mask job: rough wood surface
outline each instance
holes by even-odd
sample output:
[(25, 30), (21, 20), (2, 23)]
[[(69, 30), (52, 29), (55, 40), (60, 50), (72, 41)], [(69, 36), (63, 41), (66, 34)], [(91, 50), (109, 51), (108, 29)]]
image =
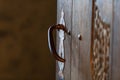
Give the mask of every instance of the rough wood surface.
[(112, 0), (114, 1), (113, 4), (114, 2), (113, 7), (114, 8), (113, 11), (114, 9), (113, 14), (114, 14), (113, 17), (114, 18), (113, 21), (114, 19), (113, 24), (113, 32), (112, 36), (114, 36), (112, 38), (113, 42), (112, 40), (113, 44), (112, 48), (113, 46), (112, 54), (112, 76), (111, 74), (112, 78), (111, 80), (120, 80), (120, 0)]
[[(70, 59), (67, 61), (71, 62), (71, 64), (66, 63), (66, 68), (69, 68), (64, 70), (68, 71), (65, 75), (67, 74), (69, 78), (69, 80), (91, 80), (90, 61), (90, 47), (92, 47), (91, 41), (89, 41), (94, 39), (91, 39), (92, 35), (93, 32), (91, 32), (93, 29), (94, 24), (91, 23), (93, 23), (94, 20), (92, 16), (92, 6), (93, 6), (92, 2), (95, 1), (96, 1), (95, 5), (96, 4), (99, 10), (100, 20), (105, 24), (109, 25), (109, 27), (108, 27), (110, 30), (108, 35), (110, 39), (110, 43), (111, 44), (107, 45), (111, 49), (107, 50), (108, 54), (107, 56), (109, 57), (108, 60), (109, 60), (107, 64), (109, 67), (107, 70), (109, 69), (109, 73), (104, 75), (107, 77), (102, 79), (111, 80), (119, 80), (120, 78), (119, 74), (120, 72), (120, 63), (119, 65), (120, 57), (119, 59), (120, 55), (120, 40), (119, 36), (120, 32), (120, 26), (119, 28), (120, 22), (120, 16), (119, 12), (120, 8), (120, 1), (118, 0), (71, 0), (70, 3), (70, 4), (68, 3), (69, 1), (66, 3), (63, 1), (58, 0), (61, 6), (59, 10), (59, 5), (58, 8), (58, 19), (60, 14), (59, 12), (62, 7), (65, 7), (65, 9), (70, 9), (64, 5), (70, 6), (71, 5), (72, 5), (72, 9), (68, 15), (70, 14), (72, 18), (67, 19), (67, 15), (66, 17), (66, 21), (68, 21), (67, 25), (73, 25), (69, 28), (72, 28), (71, 36), (70, 40), (67, 41), (66, 39), (65, 43), (65, 44), (70, 50), (67, 51), (71, 53), (70, 54), (68, 58), (66, 55), (66, 58)], [(82, 40), (80, 40), (79, 41), (78, 36), (80, 33), (82, 36)], [(66, 41), (67, 42), (69, 43), (66, 44)], [(70, 46), (70, 42), (72, 43)], [(63, 4), (64, 6), (61, 5)], [(71, 21), (72, 19), (72, 23)], [(71, 49), (70, 47), (71, 45)], [(95, 80), (97, 80), (96, 78)], [(94, 17), (94, 14), (93, 15)], [(70, 67), (67, 67), (68, 66)], [(72, 75), (69, 75), (70, 74)], [(91, 26), (92, 25), (92, 27)]]
[(92, 43), (93, 43), (91, 48), (93, 49), (91, 53), (91, 61), (92, 65), (91, 63), (92, 69), (91, 67), (92, 71), (92, 76), (93, 80), (106, 79), (106, 80), (110, 79), (111, 75), (111, 55), (110, 50), (112, 49), (111, 46), (112, 46), (111, 43), (112, 42), (111, 38), (112, 30), (111, 32), (112, 26), (112, 11), (113, 9), (112, 4), (112, 0), (94, 0), (93, 5), (94, 3), (94, 7), (93, 20), (94, 20), (92, 34), (93, 32)]
[[(92, 16), (91, 18), (92, 14), (92, 0), (73, 0), (73, 10), (72, 15), (73, 13), (72, 18), (73, 18), (72, 21), (72, 46), (71, 61), (71, 80), (91, 80), (90, 69), (90, 46), (91, 40), (90, 42), (91, 38), (91, 20)], [(80, 40), (79, 41), (78, 36), (80, 33), (82, 37), (82, 40)]]
[[(65, 15), (64, 18), (66, 26), (67, 29), (71, 31), (71, 26), (72, 28), (71, 24), (72, 18), (71, 14), (72, 16), (72, 0), (57, 0), (57, 22), (58, 24), (61, 16), (61, 12), (63, 8), (64, 14)], [(71, 58), (70, 60), (71, 54), (71, 35), (69, 35), (65, 34), (64, 47), (65, 52), (65, 56), (66, 62), (65, 63), (64, 74), (65, 80), (70, 80), (71, 66)], [(59, 39), (58, 37), (57, 47), (59, 45), (58, 42), (59, 44)], [(58, 75), (58, 67), (57, 70), (56, 75)], [(59, 80), (58, 78), (57, 80)]]

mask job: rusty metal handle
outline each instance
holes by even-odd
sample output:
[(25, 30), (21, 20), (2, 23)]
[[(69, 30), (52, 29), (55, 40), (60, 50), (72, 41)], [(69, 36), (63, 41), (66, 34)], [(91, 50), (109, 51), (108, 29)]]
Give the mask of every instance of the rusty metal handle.
[(59, 30), (60, 30), (60, 29), (69, 34), (70, 34), (69, 30), (68, 32), (64, 25), (60, 24), (55, 25), (50, 26), (49, 30), (48, 28), (48, 41), (50, 52), (52, 53), (56, 60), (60, 61), (61, 62), (65, 62), (65, 59), (61, 58), (57, 53), (54, 42), (53, 37), (53, 30), (57, 30), (55, 29)]

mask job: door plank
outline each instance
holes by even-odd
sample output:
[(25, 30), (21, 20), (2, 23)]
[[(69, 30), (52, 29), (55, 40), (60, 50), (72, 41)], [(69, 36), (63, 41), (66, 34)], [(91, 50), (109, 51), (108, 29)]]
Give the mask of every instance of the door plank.
[[(90, 69), (90, 45), (91, 41), (90, 43), (91, 37), (91, 26), (92, 10), (92, 0), (73, 0), (73, 11), (72, 15), (73, 13), (72, 19), (73, 17), (72, 24), (72, 46), (71, 61), (72, 59), (71, 64), (71, 80), (91, 80)], [(78, 38), (78, 34), (81, 34), (82, 36), (82, 40), (79, 40)]]
[[(65, 22), (67, 29), (71, 31), (71, 26), (72, 28), (71, 24), (72, 20), (71, 12), (72, 14), (72, 0), (57, 0), (57, 22), (58, 24), (61, 16), (61, 13), (62, 9), (63, 9), (65, 16), (64, 15)], [(71, 36), (70, 36), (66, 34), (65, 35), (64, 46), (65, 50), (64, 48), (65, 52), (65, 56), (66, 62), (65, 63), (64, 74), (65, 80), (72, 80), (70, 79), (71, 67), (71, 62), (70, 58), (71, 54)], [(57, 80), (59, 80), (58, 77), (58, 66), (57, 69), (56, 73), (57, 77)], [(58, 42), (59, 42), (59, 38), (57, 38), (57, 47), (59, 45)]]
[(120, 0), (113, 0), (114, 2), (114, 12), (113, 10), (114, 14), (113, 17), (114, 15), (113, 29), (113, 35), (112, 33), (113, 39), (112, 37), (113, 41), (113, 46), (112, 59), (112, 80), (120, 80), (120, 73), (119, 75), (120, 71), (120, 36), (119, 38), (120, 34)]
[[(92, 76), (93, 80), (105, 79), (107, 80), (111, 78), (111, 56), (112, 42), (111, 38), (112, 39), (111, 35), (112, 33), (111, 28), (112, 30), (112, 18), (113, 20), (112, 16), (113, 4), (112, 0), (94, 0), (93, 5), (94, 3), (94, 13), (93, 13), (94, 15), (93, 20), (94, 18), (93, 22), (94, 21), (92, 28), (93, 27), (92, 33), (93, 31), (92, 43), (93, 43), (91, 47), (92, 48), (91, 53), (92, 58), (91, 56), (92, 73)], [(108, 33), (105, 33), (106, 32)]]

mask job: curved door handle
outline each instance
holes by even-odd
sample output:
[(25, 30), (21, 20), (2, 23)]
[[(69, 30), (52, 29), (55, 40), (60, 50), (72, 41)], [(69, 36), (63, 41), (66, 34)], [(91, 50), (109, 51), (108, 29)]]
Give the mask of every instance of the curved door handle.
[(53, 37), (53, 30), (57, 30), (55, 29), (60, 30), (62, 30), (67, 33), (70, 34), (69, 30), (68, 32), (64, 25), (60, 24), (57, 25), (54, 25), (50, 26), (49, 30), (48, 28), (48, 41), (50, 52), (52, 53), (56, 60), (60, 61), (61, 62), (65, 62), (65, 59), (61, 58), (57, 53), (54, 42)]

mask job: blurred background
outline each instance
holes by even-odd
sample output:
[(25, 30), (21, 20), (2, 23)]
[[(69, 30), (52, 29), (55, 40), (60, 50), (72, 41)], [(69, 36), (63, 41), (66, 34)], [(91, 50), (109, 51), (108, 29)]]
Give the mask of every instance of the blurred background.
[(47, 38), (47, 30), (50, 25), (56, 23), (56, 0), (0, 0), (0, 80), (55, 80), (55, 61), (51, 55), (48, 49)]

